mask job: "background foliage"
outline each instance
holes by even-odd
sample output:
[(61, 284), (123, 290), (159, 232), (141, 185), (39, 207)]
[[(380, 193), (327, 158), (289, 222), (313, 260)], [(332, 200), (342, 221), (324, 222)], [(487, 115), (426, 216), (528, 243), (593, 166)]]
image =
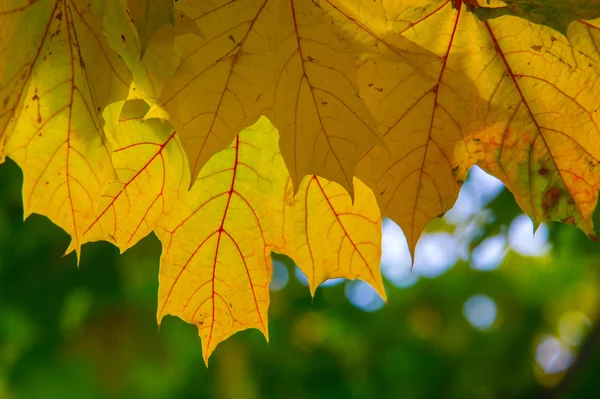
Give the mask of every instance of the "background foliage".
[[(319, 288), (313, 301), (288, 260), (276, 256), (289, 270), (289, 280), (283, 289), (271, 293), (269, 345), (256, 329), (237, 334), (218, 347), (208, 370), (204, 365), (196, 328), (174, 317), (166, 317), (158, 332), (155, 320), (160, 246), (153, 234), (122, 255), (109, 243), (86, 244), (78, 271), (74, 254), (60, 258), (70, 238), (44, 217), (34, 215), (23, 224), (20, 192), (22, 173), (11, 160), (0, 168), (0, 180), (4, 181), (0, 209), (0, 398), (176, 398), (199, 397), (240, 398), (288, 397), (293, 398), (469, 398), (593, 397), (599, 387), (600, 352), (589, 344), (596, 342), (600, 299), (598, 263), (600, 248), (574, 226), (549, 224), (549, 252), (540, 256), (525, 256), (510, 248), (497, 269), (476, 256), (437, 269), (416, 265), (411, 277), (406, 278), (407, 266), (384, 270), (389, 303), (380, 308), (371, 293), (351, 296), (355, 281)], [(497, 216), (495, 222), (474, 222), (469, 216), (453, 227), (451, 214), (429, 230), (458, 237), (470, 237), (465, 242), (477, 253), (481, 240), (503, 234), (520, 212), (512, 196), (504, 189), (486, 208)], [(480, 331), (465, 316), (465, 303), (475, 295), (486, 295), (497, 305), (495, 314), (484, 306), (472, 321), (484, 327)], [(465, 184), (453, 217), (470, 207), (465, 199), (471, 185)], [(525, 235), (520, 238), (534, 252), (545, 246)], [(386, 246), (384, 229), (384, 255), (398, 253), (398, 242)], [(284, 282), (279, 262), (275, 272), (275, 289)]]

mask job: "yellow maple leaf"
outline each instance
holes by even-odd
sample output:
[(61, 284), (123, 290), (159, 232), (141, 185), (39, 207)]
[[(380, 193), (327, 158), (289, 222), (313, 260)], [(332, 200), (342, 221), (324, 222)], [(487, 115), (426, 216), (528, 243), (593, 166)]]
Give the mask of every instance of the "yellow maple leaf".
[[(256, 124), (242, 132), (227, 149), (217, 154), (205, 165), (191, 190), (187, 192), (187, 184), (183, 184), (178, 197), (160, 217), (157, 234), (163, 245), (160, 276), (158, 320), (169, 313), (198, 326), (206, 362), (217, 345), (235, 332), (248, 328), (257, 328), (268, 338), (267, 319), (268, 291), (272, 270), (270, 252), (274, 251), (289, 254), (310, 277), (312, 292), (325, 278), (337, 277), (360, 278), (370, 283), (385, 297), (381, 276), (378, 269), (381, 251), (381, 221), (374, 197), (365, 185), (357, 182), (356, 202), (352, 204), (349, 194), (340, 186), (321, 178), (308, 177), (296, 197), (291, 196), (290, 179), (278, 149), (278, 133), (266, 118), (261, 118)], [(329, 250), (331, 246), (340, 247), (339, 254)], [(305, 208), (310, 200), (311, 209)]]
[(131, 100), (124, 103), (114, 103), (105, 112), (112, 112), (118, 116), (118, 125), (107, 129), (114, 138), (112, 161), (117, 173), (117, 181), (107, 188), (100, 199), (94, 216), (85, 229), (83, 238), (86, 242), (102, 240), (113, 242), (121, 251), (125, 251), (155, 229), (168, 204), (172, 203), (183, 185), (184, 171), (187, 167), (180, 146), (175, 137), (175, 132), (170, 124), (155, 119), (143, 120), (150, 107), (142, 100)]
[(6, 139), (6, 153), (18, 163), (24, 174), (23, 198), (26, 217), (33, 212), (45, 215), (68, 232), (73, 238), (69, 250), (79, 251), (85, 221), (92, 215), (96, 201), (114, 176), (110, 155), (109, 145), (103, 132), (100, 114), (103, 108), (110, 103), (126, 97), (132, 77), (125, 65), (110, 48), (100, 26), (101, 22), (84, 1), (48, 0), (25, 4), (2, 12), (0, 24), (9, 35), (1, 38), (3, 49), (9, 49), (10, 54), (0, 60), (4, 104), (2, 112), (2, 134)]
[[(558, 220), (576, 225), (589, 234), (593, 233), (591, 217), (597, 201), (597, 193), (600, 186), (600, 143), (596, 138), (600, 133), (600, 65), (585, 70), (577, 66), (588, 63), (598, 52), (596, 45), (578, 46), (576, 54), (569, 40), (549, 28), (536, 26), (526, 21), (512, 17), (486, 21), (483, 26), (498, 55), (492, 60), (498, 76), (487, 78), (495, 82), (496, 90), (490, 98), (492, 119), (495, 113), (509, 111), (509, 118), (501, 118), (500, 129), (487, 129), (481, 137), (485, 155), (482, 165), (506, 183), (521, 207), (538, 226), (543, 220)], [(509, 26), (517, 31), (512, 40), (505, 39)], [(498, 101), (510, 106), (501, 107)]]
[(312, 296), (320, 284), (328, 279), (341, 277), (351, 279), (359, 278), (374, 287), (381, 297), (387, 299), (379, 268), (381, 256), (381, 218), (374, 194), (365, 184), (355, 178), (355, 197), (353, 202), (344, 188), (336, 183), (314, 176), (304, 178), (295, 196), (290, 180), (286, 194), (283, 218), (285, 253), (295, 261), (307, 277)]
[(262, 120), (255, 126), (241, 133), (230, 147), (214, 156), (201, 171), (193, 188), (189, 192), (185, 186), (177, 202), (161, 218), (157, 234), (163, 245), (160, 274), (158, 322), (167, 314), (174, 314), (189, 322), (198, 326), (206, 362), (218, 343), (239, 330), (256, 327), (268, 338), (267, 313), (269, 301), (268, 289), (272, 271), (270, 252), (281, 233), (282, 196), (287, 178), (282, 160), (277, 157), (276, 131), (268, 126), (268, 121)]
[(184, 36), (177, 42), (182, 52), (182, 60), (176, 75), (169, 82), (161, 100), (162, 109), (156, 106), (153, 115), (167, 117), (177, 129), (189, 159), (192, 176), (196, 175), (205, 163), (213, 154), (226, 147), (240, 130), (254, 122), (262, 114), (268, 116), (281, 133), (281, 149), (296, 188), (304, 175), (316, 174), (339, 183), (351, 192), (354, 169), (362, 152), (380, 141), (379, 131), (358, 92), (355, 62), (366, 56), (389, 56), (414, 60), (430, 59), (428, 53), (404, 38), (387, 30), (386, 20), (376, 15), (374, 6), (338, 0), (299, 1), (263, 0), (247, 0), (232, 2), (221, 0), (201, 3), (179, 2), (176, 7), (195, 21), (205, 36)]

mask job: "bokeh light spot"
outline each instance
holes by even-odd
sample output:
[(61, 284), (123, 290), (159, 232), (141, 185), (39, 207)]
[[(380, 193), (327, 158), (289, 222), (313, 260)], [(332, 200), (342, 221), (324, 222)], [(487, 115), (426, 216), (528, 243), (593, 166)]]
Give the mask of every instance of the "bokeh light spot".
[(477, 166), (473, 166), (469, 172), (469, 178), (467, 183), (477, 188), (478, 191), (482, 197), (484, 203), (487, 203), (499, 195), (505, 186), (499, 179), (487, 173)]
[(478, 270), (485, 271), (490, 271), (495, 269), (502, 263), (507, 251), (507, 238), (503, 235), (495, 235), (497, 236), (490, 237), (481, 242), (473, 251), (472, 256), (472, 267)]
[(284, 288), (287, 284), (289, 280), (289, 273), (287, 267), (283, 264), (277, 260), (273, 260), (273, 268), (272, 279), (269, 288), (272, 291), (278, 291)]
[(319, 286), (322, 287), (331, 287), (339, 285), (345, 281), (347, 279), (341, 278), (333, 278), (325, 281)]
[(566, 370), (572, 363), (573, 359), (573, 355), (570, 349), (565, 344), (555, 337), (550, 336), (546, 336), (537, 346), (535, 355), (536, 361), (543, 370), (548, 374), (554, 374)]
[(395, 223), (389, 219), (384, 219), (382, 227), (382, 244), (381, 271), (384, 277), (388, 280), (395, 286), (401, 288), (406, 288), (415, 284), (419, 278), (418, 274), (411, 272), (411, 258), (405, 236), (400, 227)]
[(385, 303), (373, 288), (363, 281), (347, 281), (345, 288), (345, 294), (351, 304), (360, 309), (367, 312), (372, 312), (381, 308)]
[(459, 256), (459, 249), (458, 240), (453, 235), (446, 232), (437, 232), (439, 233), (424, 234), (419, 241), (416, 247), (415, 263), (413, 271), (419, 275), (424, 277), (433, 278), (442, 274), (455, 264)]
[(300, 269), (296, 264), (294, 273), (296, 278), (302, 285), (307, 286), (308, 286), (308, 281), (307, 277), (301, 269)]
[(470, 170), (467, 180), (460, 190), (458, 198), (455, 204), (445, 215), (445, 220), (449, 223), (456, 225), (464, 223), (475, 214), (481, 211), (484, 206), (498, 195), (502, 191), (505, 186), (501, 181), (487, 173), (477, 166), (473, 166)]
[(457, 200), (454, 205), (444, 216), (445, 220), (449, 223), (456, 225), (466, 222), (470, 217), (481, 209), (483, 204), (475, 189), (469, 185), (463, 185), (459, 193)]
[(527, 215), (521, 214), (513, 220), (509, 228), (508, 235), (511, 248), (518, 253), (524, 256), (541, 256), (546, 254), (550, 251), (550, 246), (548, 242), (549, 232), (548, 228), (545, 224), (541, 224), (534, 236), (533, 227), (533, 223)]
[(481, 330), (488, 330), (494, 323), (497, 316), (497, 308), (495, 302), (487, 296), (483, 295), (474, 295), (467, 300), (464, 305), (463, 310), (464, 315), (468, 322), (474, 327)]

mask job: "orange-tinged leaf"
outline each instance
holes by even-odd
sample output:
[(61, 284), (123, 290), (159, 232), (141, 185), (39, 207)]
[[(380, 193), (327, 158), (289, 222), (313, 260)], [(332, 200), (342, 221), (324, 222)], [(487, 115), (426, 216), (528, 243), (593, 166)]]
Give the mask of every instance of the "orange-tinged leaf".
[(120, 115), (114, 136), (114, 143), (112, 160), (116, 170), (118, 180), (109, 187), (100, 199), (94, 216), (84, 231), (84, 241), (106, 240), (112, 242), (124, 252), (156, 228), (159, 220), (165, 211), (165, 206), (172, 203), (183, 186), (182, 182), (186, 168), (185, 157), (171, 125), (155, 119), (143, 120), (150, 106), (141, 100), (130, 100), (125, 103), (121, 112), (122, 105), (117, 103), (110, 106), (116, 108), (114, 112)]
[(369, 106), (383, 133), (387, 149), (373, 147), (364, 154), (356, 172), (374, 191), (383, 215), (392, 218), (403, 230), (413, 255), (418, 239), (430, 220), (445, 213), (455, 202), (459, 189), (459, 181), (464, 181), (467, 171), (477, 156), (477, 145), (471, 142), (473, 134), (485, 127), (486, 102), (482, 100), (476, 83), (477, 75), (467, 70), (463, 64), (465, 54), (479, 49), (471, 33), (476, 20), (470, 13), (455, 11), (448, 0), (420, 8), (418, 13), (411, 9), (398, 17), (397, 30), (411, 38), (419, 39), (421, 44), (440, 57), (439, 63), (429, 65), (429, 73), (435, 80), (426, 78), (409, 65), (390, 62), (386, 60), (371, 60), (361, 63), (359, 70), (361, 94)]
[(596, 45), (578, 46), (576, 53), (568, 40), (549, 28), (538, 26), (514, 17), (503, 17), (482, 23), (481, 30), (496, 51), (490, 68), (484, 78), (493, 83), (494, 93), (490, 99), (491, 105), (490, 120), (496, 119), (498, 128), (489, 129), (480, 137), (486, 157), (480, 164), (506, 183), (521, 207), (538, 226), (543, 220), (568, 221), (590, 234), (594, 233), (591, 219), (600, 185), (600, 140), (600, 67), (581, 68), (577, 66), (599, 56)]
[(176, 315), (189, 323), (197, 325), (201, 336), (205, 362), (219, 343), (234, 333), (247, 328), (257, 328), (268, 338), (267, 314), (272, 267), (270, 254), (274, 244), (281, 240), (283, 196), (288, 177), (277, 149), (277, 132), (263, 118), (257, 124), (241, 133), (227, 149), (217, 154), (205, 165), (191, 191), (181, 190), (180, 197), (161, 218), (157, 234), (163, 245), (160, 274), (158, 321), (166, 314)]
[(381, 297), (387, 299), (379, 267), (381, 256), (381, 217), (373, 192), (359, 180), (355, 179), (355, 197), (353, 202), (345, 189), (336, 183), (314, 176), (304, 178), (295, 197), (290, 181), (285, 198), (284, 217), (284, 231), (285, 253), (295, 261), (307, 277), (312, 296), (319, 284), (328, 279), (341, 277), (351, 279), (359, 278), (374, 287)]
[(175, 77), (169, 83), (161, 98), (163, 110), (157, 109), (155, 115), (166, 116), (179, 131), (194, 177), (213, 153), (226, 147), (240, 130), (254, 122), (262, 114), (268, 116), (280, 131), (282, 153), (296, 188), (305, 175), (316, 174), (342, 184), (348, 191), (352, 191), (352, 176), (358, 159), (363, 151), (380, 140), (376, 125), (358, 92), (355, 62), (365, 56), (392, 56), (396, 58), (429, 59), (427, 53), (402, 37), (387, 30), (386, 20), (373, 17), (372, 6), (337, 0), (300, 1), (296, 0), (247, 0), (231, 2), (223, 0), (192, 4), (180, 1), (175, 7), (195, 20), (205, 37), (182, 37), (177, 43), (182, 49), (182, 62)]
[[(417, 83), (413, 71), (378, 60), (361, 64), (361, 94), (369, 104), (377, 121), (389, 130), (384, 133), (391, 154), (388, 161), (381, 150), (373, 149), (364, 156), (356, 173), (376, 191), (383, 215), (393, 218), (403, 228), (413, 252), (419, 236), (429, 221), (449, 209), (453, 204), (466, 171), (475, 162), (505, 182), (521, 206), (538, 224), (545, 220), (571, 220), (589, 234), (598, 176), (595, 166), (600, 143), (593, 139), (598, 133), (599, 82), (596, 61), (598, 55), (593, 40), (579, 40), (575, 48), (557, 32), (516, 17), (506, 16), (484, 22), (466, 10), (465, 6), (454, 9), (450, 1), (439, 1), (418, 9), (408, 9), (397, 18), (396, 30), (442, 58), (438, 82), (427, 93), (427, 83)], [(384, 86), (380, 76), (385, 75), (388, 82), (395, 73), (396, 85)], [(586, 69), (575, 67), (588, 61)]]
[(9, 43), (34, 49), (19, 53), (18, 64), (6, 66), (12, 59), (0, 59), (3, 80), (8, 78), (8, 84), (9, 106), (4, 110), (9, 116), (3, 129), (7, 139), (5, 152), (18, 163), (24, 173), (23, 197), (26, 216), (34, 212), (45, 215), (72, 235), (70, 250), (79, 250), (86, 220), (92, 215), (96, 201), (114, 176), (108, 144), (102, 129), (100, 113), (107, 104), (125, 98), (131, 77), (125, 65), (109, 47), (97, 17), (87, 6), (87, 1), (38, 1), (24, 6), (11, 14), (20, 14), (6, 19), (7, 23), (16, 26), (13, 35), (24, 33), (23, 37), (8, 37)]

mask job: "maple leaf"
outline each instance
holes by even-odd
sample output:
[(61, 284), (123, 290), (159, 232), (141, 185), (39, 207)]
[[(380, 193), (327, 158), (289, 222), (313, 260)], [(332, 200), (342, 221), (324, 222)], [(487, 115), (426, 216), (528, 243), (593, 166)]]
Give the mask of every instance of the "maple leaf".
[(154, 119), (143, 120), (149, 108), (145, 101), (139, 100), (132, 100), (124, 103), (115, 103), (105, 110), (105, 118), (111, 120), (111, 114), (118, 118), (116, 125), (107, 125), (107, 129), (114, 138), (112, 161), (117, 173), (117, 181), (110, 185), (100, 198), (94, 216), (84, 231), (83, 238), (86, 242), (104, 240), (112, 242), (123, 252), (134, 245), (158, 226), (158, 221), (180, 191), (187, 166), (179, 144), (175, 138), (175, 132), (170, 124)]
[[(439, 1), (417, 9), (408, 7), (397, 19), (397, 28), (402, 34), (441, 57), (438, 81), (433, 85), (423, 81), (407, 66), (399, 66), (380, 60), (364, 63), (359, 71), (362, 83), (361, 95), (369, 104), (376, 119), (385, 128), (384, 133), (390, 156), (375, 148), (367, 152), (356, 172), (376, 193), (383, 215), (393, 218), (404, 230), (412, 252), (421, 233), (431, 219), (452, 207), (458, 193), (458, 185), (471, 165), (477, 163), (502, 180), (513, 193), (521, 207), (538, 224), (545, 220), (567, 221), (577, 225), (588, 233), (592, 233), (590, 217), (596, 202), (595, 188), (600, 182), (596, 166), (600, 148), (594, 138), (599, 132), (598, 112), (600, 88), (598, 82), (597, 48), (589, 40), (573, 46), (556, 31), (516, 17), (506, 16), (483, 22), (467, 10), (465, 4), (455, 10), (450, 1)], [(580, 64), (591, 66), (586, 70), (576, 67)], [(594, 25), (582, 21), (589, 29)]]
[(385, 56), (412, 60), (416, 62), (431, 59), (427, 53), (409, 41), (387, 30), (386, 20), (380, 16), (381, 10), (374, 5), (336, 0), (301, 1), (259, 0), (223, 1), (196, 3), (183, 1), (176, 4), (177, 9), (192, 18), (202, 30), (204, 37), (187, 35), (177, 42), (182, 52), (182, 60), (176, 75), (169, 81), (161, 99), (161, 108), (151, 115), (167, 117), (177, 129), (189, 159), (192, 176), (196, 176), (204, 164), (213, 154), (226, 147), (240, 130), (253, 123), (262, 114), (268, 116), (281, 133), (281, 149), (296, 188), (304, 175), (316, 174), (339, 183), (352, 193), (354, 168), (362, 152), (380, 140), (379, 131), (358, 92), (355, 61), (365, 56)]
[(6, 141), (5, 152), (18, 163), (24, 174), (23, 198), (26, 217), (33, 212), (46, 215), (73, 237), (69, 250), (79, 251), (85, 221), (92, 213), (96, 201), (114, 176), (108, 143), (102, 129), (101, 111), (108, 104), (126, 97), (132, 76), (126, 66), (110, 48), (100, 26), (101, 22), (89, 8), (87, 2), (58, 0), (27, 3), (0, 11), (0, 25), (6, 34), (0, 39), (3, 53), (0, 61), (1, 83), (3, 102), (0, 121), (0, 137)]
[(397, 17), (395, 30), (414, 39), (440, 57), (438, 63), (430, 63), (428, 75), (435, 76), (435, 80), (426, 78), (411, 66), (382, 60), (370, 60), (362, 63), (358, 70), (362, 96), (369, 106), (383, 133), (386, 149), (373, 147), (362, 156), (356, 174), (371, 187), (377, 197), (382, 213), (395, 221), (403, 230), (413, 255), (419, 237), (431, 219), (442, 215), (454, 205), (461, 183), (466, 178), (466, 172), (478, 157), (478, 146), (473, 143), (472, 135), (486, 127), (485, 122), (487, 103), (482, 99), (473, 75), (468, 74), (464, 64), (472, 47), (471, 25), (475, 20), (471, 14), (465, 12), (459, 17), (460, 12), (454, 11), (450, 1), (429, 4), (416, 10), (408, 9)]
[[(248, 328), (257, 328), (268, 338), (267, 311), (269, 300), (268, 289), (272, 274), (271, 251), (283, 252), (295, 257), (298, 264), (311, 279), (312, 292), (324, 279), (336, 277), (360, 278), (370, 283), (385, 297), (382, 281), (378, 268), (381, 251), (381, 219), (371, 191), (357, 180), (357, 200), (352, 204), (348, 193), (339, 185), (314, 176), (307, 178), (296, 198), (285, 197), (290, 192), (289, 177), (278, 149), (278, 134), (269, 121), (263, 118), (240, 134), (227, 149), (215, 155), (203, 168), (191, 190), (187, 191), (189, 172), (174, 163), (173, 158), (183, 162), (185, 155), (166, 127), (161, 139), (148, 143), (141, 133), (137, 147), (149, 147), (137, 167), (125, 172), (131, 176), (120, 197), (108, 195), (110, 203), (114, 216), (107, 216), (112, 241), (121, 246), (119, 237), (133, 237), (132, 230), (141, 219), (153, 221), (163, 246), (160, 274), (158, 322), (169, 313), (197, 326), (202, 340), (205, 362), (220, 342), (236, 332)], [(151, 192), (143, 193), (141, 209), (131, 209), (126, 196), (140, 195), (140, 187), (159, 186), (175, 175), (181, 176), (176, 198), (162, 197), (160, 206), (156, 205), (159, 195)], [(130, 123), (139, 124), (146, 109), (136, 103), (122, 111), (120, 129), (130, 129)], [(140, 218), (141, 213), (150, 213), (152, 209), (162, 211), (158, 217)], [(333, 244), (341, 250), (337, 254), (327, 250)], [(131, 144), (123, 148), (138, 152)], [(305, 204), (311, 203), (310, 216)], [(114, 205), (120, 199), (122, 208)], [(123, 162), (132, 157), (123, 155)]]
[(361, 279), (371, 285), (383, 299), (387, 299), (379, 270), (381, 255), (381, 217), (374, 194), (365, 184), (355, 178), (355, 197), (353, 202), (345, 189), (337, 184), (315, 176), (311, 176), (304, 179), (295, 196), (290, 180), (285, 198), (284, 211), (284, 252), (296, 262), (307, 277), (312, 296), (320, 284), (331, 278)]

